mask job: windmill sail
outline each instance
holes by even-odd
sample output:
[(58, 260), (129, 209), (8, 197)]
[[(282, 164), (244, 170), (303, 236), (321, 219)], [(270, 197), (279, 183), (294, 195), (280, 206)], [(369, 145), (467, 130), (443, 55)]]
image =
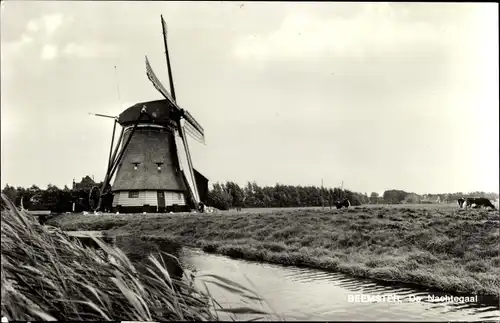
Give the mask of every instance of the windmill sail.
[(161, 19), (163, 36), (165, 51), (166, 60), (168, 72), (170, 88), (172, 94), (173, 100), (174, 101), (176, 101), (176, 97), (174, 85), (172, 72), (168, 50), (167, 41), (167, 27), (162, 15), (161, 14)]
[(182, 171), (185, 179), (186, 185), (189, 189), (192, 202), (196, 205), (200, 202), (200, 198), (198, 190), (188, 144), (186, 134), (188, 134), (194, 139), (199, 142), (204, 143), (204, 130), (189, 112), (180, 108), (176, 101), (175, 91), (167, 43), (167, 31), (166, 24), (162, 16), (161, 17), (162, 29), (168, 73), (170, 88), (170, 94), (165, 88), (154, 73), (147, 57), (145, 57), (146, 69), (146, 73), (148, 78), (156, 89), (164, 96), (178, 113), (177, 126), (179, 135), (183, 143), (184, 148), (188, 165)]
[(194, 139), (200, 143), (205, 144), (205, 139), (204, 135), (199, 132), (198, 130), (193, 127), (191, 123), (187, 122), (184, 124), (184, 128), (187, 134)]
[(205, 144), (204, 131), (203, 127), (201, 126), (189, 112), (180, 108), (174, 99), (170, 94), (165, 88), (156, 76), (146, 55), (145, 62), (146, 60), (146, 73), (148, 78), (152, 83), (155, 88), (179, 111), (183, 111), (183, 114), (186, 121), (186, 127), (187, 133), (197, 141), (201, 143)]
[(201, 138), (201, 141), (204, 142), (204, 130), (201, 126), (188, 111), (184, 111), (184, 117), (187, 122), (186, 124), (190, 124), (188, 125), (190, 126), (197, 137)]
[[(184, 180), (184, 181), (187, 185), (189, 196), (189, 198), (193, 200), (193, 203), (199, 203), (199, 201), (198, 194), (194, 192), (194, 187), (196, 187), (196, 183), (191, 183), (190, 180), (194, 180), (190, 177), (188, 177), (187, 172), (186, 172), (184, 167), (183, 166), (183, 162), (185, 159), (187, 163), (187, 153), (185, 149), (184, 150), (185, 155), (183, 157), (181, 154), (181, 150), (177, 148), (176, 152), (178, 159), (179, 163), (179, 167)], [(181, 142), (183, 146), (184, 145), (184, 141), (182, 139), (182, 135), (180, 130), (178, 134), (178, 138)], [(176, 145), (179, 146), (181, 145)]]
[[(182, 116), (193, 126), (194, 130), (199, 130), (197, 131), (191, 131), (194, 135), (199, 137), (203, 135), (203, 129), (190, 114), (186, 111), (180, 108), (176, 103), (176, 99), (175, 90), (170, 59), (167, 42), (167, 29), (166, 24), (162, 15), (161, 17), (162, 31), (164, 43), (165, 50), (165, 54), (168, 72), (170, 87), (173, 99), (172, 101), (181, 113)], [(185, 130), (185, 122), (184, 124), (180, 118), (179, 123), (179, 131), (184, 147), (188, 163), (188, 172), (191, 182), (186, 179), (187, 185), (190, 189), (192, 199), (196, 206), (200, 201), (199, 194), (198, 194), (196, 182), (192, 163)], [(188, 177), (186, 173), (184, 177)]]
[(188, 168), (182, 171), (185, 177), (192, 180), (186, 180), (186, 185), (190, 190), (193, 203), (196, 206), (200, 201), (199, 195), (197, 191), (196, 182), (194, 176), (194, 171), (192, 165), (189, 149), (184, 128), (185, 124), (193, 122), (197, 126), (191, 126), (189, 134), (199, 141), (204, 141), (204, 134), (197, 129), (204, 130), (193, 117), (186, 111), (181, 109), (159, 80), (156, 76), (152, 69), (147, 56), (145, 59), (146, 65), (146, 72), (148, 79), (152, 82), (154, 86), (178, 111), (182, 111), (184, 115), (187, 115), (190, 121), (181, 126), (180, 119), (178, 126), (179, 134), (182, 140), (188, 164)]
[(146, 73), (148, 78), (152, 83), (155, 88), (167, 99), (169, 100), (173, 103), (174, 101), (172, 97), (159, 80), (153, 71), (150, 64), (148, 59), (146, 55), (145, 57), (146, 67)]
[[(200, 201), (200, 200), (194, 175), (194, 171), (193, 168), (190, 154), (187, 140), (184, 125), (186, 124), (181, 121), (179, 127), (179, 131), (184, 146), (186, 157), (188, 164), (188, 173), (190, 177), (191, 181), (187, 181), (190, 188), (191, 194), (196, 206)], [(187, 173), (186, 176), (187, 178)]]

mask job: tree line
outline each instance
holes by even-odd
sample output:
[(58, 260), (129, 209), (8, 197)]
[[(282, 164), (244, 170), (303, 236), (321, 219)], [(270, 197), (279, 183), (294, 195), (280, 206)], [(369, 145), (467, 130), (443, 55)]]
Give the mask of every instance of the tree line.
[(483, 197), (491, 200), (495, 200), (499, 198), (499, 194), (494, 192), (484, 192), (478, 191), (465, 193), (464, 192), (433, 194), (425, 194), (421, 195), (401, 190), (386, 190), (381, 198), (377, 193), (372, 193), (369, 200), (373, 203), (385, 203), (389, 204), (416, 203), (436, 203), (438, 200), (442, 203), (450, 203), (456, 201), (460, 198), (475, 197)]
[[(439, 197), (442, 202), (452, 202), (461, 197), (485, 197), (491, 200), (499, 198), (497, 193), (474, 192), (466, 193), (429, 194), (432, 198), (427, 200), (425, 196), (399, 190), (386, 190), (382, 196), (373, 191), (369, 197), (367, 193), (354, 192), (347, 189), (318, 187), (314, 186), (298, 186), (277, 184), (273, 186), (260, 186), (254, 182), (249, 182), (243, 187), (232, 181), (222, 183), (216, 182), (209, 191), (206, 204), (221, 210), (227, 210), (233, 208), (299, 207), (307, 207), (332, 206), (336, 200), (346, 198), (350, 200), (351, 205), (378, 204), (425, 203)], [(34, 185), (28, 188), (10, 186), (7, 184), (1, 191), (6, 195), (18, 206), (22, 203), (25, 209), (34, 210), (49, 210), (56, 213), (89, 211), (91, 208), (89, 204), (89, 192), (93, 185), (100, 187), (101, 183), (94, 183), (90, 178), (86, 177), (71, 189), (66, 186), (61, 189), (54, 185), (49, 184), (46, 190)]]
[(334, 188), (328, 188), (313, 186), (302, 186), (280, 185), (259, 187), (255, 182), (248, 182), (246, 186), (242, 188), (236, 183), (231, 182), (213, 184), (213, 189), (209, 191), (207, 205), (213, 206), (219, 209), (241, 208), (292, 207), (331, 206), (336, 200), (346, 198), (350, 200), (351, 204), (355, 206), (365, 204), (404, 204), (435, 203), (438, 196), (441, 203), (457, 201), (461, 197), (485, 197), (491, 200), (499, 199), (498, 193), (475, 192), (463, 193), (465, 192), (437, 194), (427, 194), (421, 195), (401, 190), (386, 190), (381, 197), (376, 191), (370, 194), (355, 192), (346, 189)]
[(349, 199), (352, 205), (368, 204), (369, 199), (366, 193), (358, 193), (346, 189), (334, 188), (328, 188), (313, 186), (297, 186), (276, 184), (275, 186), (260, 186), (254, 182), (248, 182), (246, 186), (240, 187), (237, 183), (229, 181), (224, 183), (215, 183), (208, 194), (207, 205), (215, 207), (219, 209), (226, 210), (232, 208), (255, 208), (278, 207), (302, 207), (325, 206), (331, 206), (336, 200), (345, 198)]
[(10, 186), (7, 184), (2, 191), (7, 197), (14, 202), (16, 206), (22, 205), (25, 209), (32, 210), (49, 210), (55, 213), (73, 212), (73, 202), (75, 212), (89, 211), (91, 208), (89, 204), (89, 195), (91, 187), (87, 187), (78, 189), (69, 189), (66, 185), (63, 189), (59, 189), (57, 186), (49, 184), (46, 189), (42, 189), (35, 184), (28, 188)]

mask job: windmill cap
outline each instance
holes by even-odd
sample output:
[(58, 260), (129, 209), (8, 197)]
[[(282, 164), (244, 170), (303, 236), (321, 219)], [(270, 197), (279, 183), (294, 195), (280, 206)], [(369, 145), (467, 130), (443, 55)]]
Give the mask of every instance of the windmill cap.
[(164, 125), (168, 124), (169, 120), (178, 118), (174, 112), (172, 104), (167, 100), (157, 100), (155, 101), (141, 102), (134, 105), (126, 109), (119, 115), (118, 119), (118, 123), (123, 126), (134, 125), (136, 121), (145, 105), (147, 114), (141, 117), (141, 121), (148, 122), (153, 121), (149, 118), (153, 118), (155, 124)]

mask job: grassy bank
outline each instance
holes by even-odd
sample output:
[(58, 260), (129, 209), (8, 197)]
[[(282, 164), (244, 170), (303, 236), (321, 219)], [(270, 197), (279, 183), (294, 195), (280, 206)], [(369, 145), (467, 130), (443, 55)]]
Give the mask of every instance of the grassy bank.
[[(173, 279), (166, 269), (163, 259), (167, 254), (163, 257), (150, 255), (148, 259), (142, 259), (142, 270), (138, 270), (134, 264), (121, 249), (110, 247), (96, 239), (103, 250), (88, 248), (70, 238), (59, 229), (40, 226), (33, 217), (23, 211), (18, 211), (2, 193), (1, 250), (2, 266), (1, 271), (2, 295), (1, 316), (11, 320), (59, 320), (63, 321), (104, 320), (128, 321), (217, 320), (219, 316), (209, 306), (215, 302), (211, 297), (196, 290), (190, 275), (181, 280)], [(227, 280), (210, 274), (206, 282), (213, 282), (237, 291), (243, 296), (246, 292)], [(245, 309), (218, 309), (218, 311), (251, 314), (262, 313), (258, 310)], [(131, 242), (123, 241), (124, 245)]]
[(287, 265), (299, 265), (336, 271), (379, 280), (409, 283), (450, 292), (458, 292), (496, 296), (500, 296), (499, 216), (497, 212), (484, 210), (458, 210), (454, 208), (410, 208), (360, 207), (346, 211), (328, 210), (284, 210), (264, 214), (243, 212), (226, 214), (154, 215), (112, 215), (94, 216), (72, 215), (62, 216), (52, 221), (65, 230), (111, 230), (116, 233), (131, 233), (161, 237), (170, 237), (183, 244), (233, 257)]

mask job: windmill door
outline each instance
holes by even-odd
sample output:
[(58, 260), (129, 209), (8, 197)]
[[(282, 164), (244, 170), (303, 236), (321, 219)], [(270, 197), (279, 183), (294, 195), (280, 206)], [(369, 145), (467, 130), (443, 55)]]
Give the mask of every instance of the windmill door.
[(165, 196), (164, 191), (157, 191), (158, 209), (159, 212), (164, 212), (165, 210)]

